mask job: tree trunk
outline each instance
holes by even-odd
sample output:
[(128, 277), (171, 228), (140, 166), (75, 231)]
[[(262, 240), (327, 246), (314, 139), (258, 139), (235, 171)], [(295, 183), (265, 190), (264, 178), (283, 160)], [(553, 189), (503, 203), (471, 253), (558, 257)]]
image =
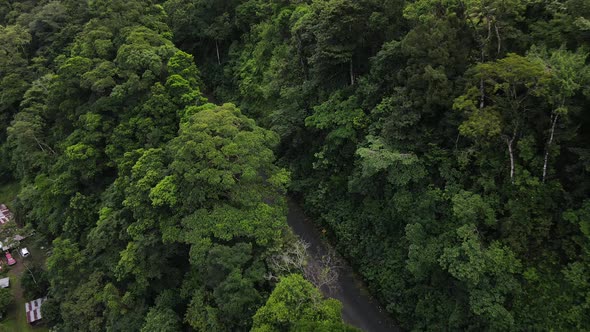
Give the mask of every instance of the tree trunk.
[(509, 153), (510, 161), (510, 178), (512, 183), (514, 183), (515, 162), (513, 147), (513, 143), (516, 137), (518, 126), (514, 129), (511, 139), (507, 138), (505, 138)]
[(351, 57), (350, 64), (350, 75), (351, 85), (354, 85), (355, 83), (353, 67), (353, 61)]
[(36, 279), (33, 273), (26, 264), (23, 263), (23, 264), (27, 269), (31, 276), (36, 286), (37, 285), (38, 285), (36, 281)]
[[(479, 104), (480, 109), (483, 109), (485, 105), (485, 100), (484, 102), (485, 96), (484, 81), (483, 76), (480, 80), (480, 106)], [(480, 63), (483, 64), (485, 60), (485, 45), (486, 44), (482, 43), (481, 48), (481, 52)]]
[(552, 143), (554, 136), (555, 129), (556, 123), (558, 119), (559, 114), (555, 114), (554, 118), (553, 119), (551, 128), (550, 135), (546, 148), (544, 160), (543, 171), (542, 180), (544, 184), (546, 178), (547, 170), (548, 159), (550, 151), (550, 147)]
[(495, 29), (498, 42), (497, 53), (498, 57), (500, 55), (501, 49), (501, 39), (498, 26), (499, 25), (495, 24)]
[(220, 55), (219, 51), (218, 40), (215, 40), (216, 51), (217, 55), (218, 65), (220, 65)]
[(304, 61), (303, 52), (303, 48), (301, 39), (299, 35), (297, 34), (296, 36), (298, 44), (298, 55), (303, 74), (306, 82), (308, 79), (308, 73), (306, 65)]
[[(480, 50), (481, 51), (480, 56), (480, 64), (483, 64), (485, 61), (485, 49), (489, 42), (491, 37), (492, 33), (491, 21), (490, 20), (488, 16), (487, 35), (488, 36), (484, 39), (483, 35), (478, 35), (481, 41)], [(483, 109), (485, 105), (485, 96), (484, 81), (483, 76), (480, 80), (480, 106), (479, 104), (480, 109)], [(498, 53), (499, 51), (501, 49), (498, 49)], [(498, 37), (499, 39), (499, 34)]]
[(41, 142), (34, 134), (32, 135), (34, 139), (43, 153), (46, 150), (42, 147), (45, 146), (53, 155), (57, 155), (55, 151), (48, 145), (48, 144)]
[(307, 71), (303, 58), (300, 56), (299, 55), (300, 61), (300, 65), (301, 63), (302, 70), (304, 77), (305, 81), (309, 80), (308, 79), (308, 76)]
[(514, 183), (514, 158), (512, 146), (513, 142), (513, 139), (508, 140), (507, 138), (506, 141), (508, 147), (510, 159), (510, 174), (511, 182)]
[(33, 137), (36, 142), (38, 146), (41, 150), (43, 152), (45, 152), (45, 150), (40, 142), (36, 137), (34, 134)]

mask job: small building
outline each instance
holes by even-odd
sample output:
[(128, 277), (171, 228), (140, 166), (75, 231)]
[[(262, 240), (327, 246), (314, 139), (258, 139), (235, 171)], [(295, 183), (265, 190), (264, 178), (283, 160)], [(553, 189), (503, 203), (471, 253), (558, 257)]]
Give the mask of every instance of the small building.
[(10, 250), (17, 246), (18, 246), (18, 242), (12, 241), (11, 241), (8, 239), (4, 239), (4, 241), (0, 242), (0, 248), (5, 252)]
[(0, 279), (0, 288), (8, 288), (10, 285), (10, 280), (7, 276), (7, 278), (4, 278)]
[(13, 215), (12, 214), (8, 208), (4, 204), (0, 204), (0, 224), (4, 224), (10, 220), (11, 220)]
[(43, 298), (39, 298), (30, 302), (25, 303), (25, 307), (27, 322), (30, 324), (34, 324), (40, 320), (42, 319), (41, 312), (41, 307), (42, 303), (46, 301), (47, 297)]
[(27, 237), (25, 237), (17, 234), (13, 237), (13, 241), (8, 238), (4, 239), (4, 241), (0, 242), (0, 247), (3, 251), (7, 251), (19, 246), (21, 241)]

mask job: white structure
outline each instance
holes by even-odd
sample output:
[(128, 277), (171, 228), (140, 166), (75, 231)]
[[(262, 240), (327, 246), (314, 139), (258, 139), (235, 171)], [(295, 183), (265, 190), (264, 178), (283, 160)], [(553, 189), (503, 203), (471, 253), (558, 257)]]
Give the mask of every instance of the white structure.
[(21, 257), (27, 257), (31, 254), (30, 253), (27, 248), (21, 248), (19, 251)]
[(4, 239), (4, 241), (2, 242), (0, 242), (0, 247), (2, 250), (3, 251), (8, 251), (12, 249), (17, 245), (18, 245), (18, 242), (12, 241), (11, 241), (8, 239)]
[(0, 224), (3, 224), (7, 222), (11, 219), (12, 219), (12, 214), (8, 208), (4, 204), (0, 204)]
[(7, 251), (19, 246), (20, 245), (20, 241), (21, 241), (26, 238), (18, 234), (14, 236), (13, 241), (12, 240), (11, 242), (9, 238), (4, 239), (4, 241), (0, 243), (0, 247), (3, 251)]
[(41, 306), (44, 301), (46, 301), (46, 297), (44, 298), (39, 298), (30, 302), (25, 303), (25, 307), (27, 322), (31, 324), (38, 321), (42, 319), (41, 312)]
[(10, 280), (7, 276), (7, 278), (0, 279), (0, 288), (8, 288), (10, 285)]

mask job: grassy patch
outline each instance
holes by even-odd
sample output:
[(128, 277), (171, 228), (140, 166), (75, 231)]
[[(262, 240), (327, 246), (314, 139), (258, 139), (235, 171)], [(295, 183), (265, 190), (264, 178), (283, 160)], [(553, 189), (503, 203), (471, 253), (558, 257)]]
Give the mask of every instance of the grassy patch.
[[(7, 274), (10, 278), (10, 287), (14, 295), (14, 302), (9, 308), (6, 314), (0, 321), (0, 332), (46, 332), (49, 328), (43, 326), (33, 327), (27, 323), (25, 308), (25, 303), (33, 299), (24, 299), (20, 279), (25, 270), (22, 259), (15, 250), (12, 255), (18, 261), (17, 265), (13, 266)], [(0, 185), (0, 204), (6, 204), (9, 208), (13, 209), (12, 204), (20, 189), (20, 184), (16, 182)], [(27, 239), (20, 246), (28, 246), (32, 257), (26, 259), (27, 264), (37, 263), (43, 265), (45, 257), (45, 253), (37, 247), (34, 241)]]
[(10, 286), (14, 295), (14, 301), (4, 318), (0, 320), (0, 332), (12, 332), (16, 331), (31, 332), (45, 332), (49, 331), (47, 327), (43, 326), (33, 327), (27, 323), (25, 309), (25, 303), (34, 299), (24, 298), (20, 279), (23, 273), (26, 273), (26, 269), (23, 264), (24, 263), (28, 265), (37, 264), (43, 265), (45, 258), (45, 253), (36, 246), (34, 241), (30, 238), (20, 243), (24, 246), (27, 246), (31, 254), (29, 258), (22, 259), (15, 250), (13, 255), (17, 260), (17, 264), (11, 267), (7, 274), (10, 278)]
[(0, 204), (6, 204), (9, 208), (13, 208), (12, 204), (18, 193), (20, 189), (20, 185), (18, 182), (15, 182), (11, 183), (0, 185)]
[[(0, 332), (12, 332), (16, 331), (29, 332), (45, 332), (50, 330), (43, 326), (33, 327), (27, 322), (25, 314), (25, 300), (21, 297), (16, 296), (14, 302), (9, 309), (5, 318), (0, 321)], [(10, 274), (11, 286), (14, 292), (18, 292), (20, 289), (20, 276)]]

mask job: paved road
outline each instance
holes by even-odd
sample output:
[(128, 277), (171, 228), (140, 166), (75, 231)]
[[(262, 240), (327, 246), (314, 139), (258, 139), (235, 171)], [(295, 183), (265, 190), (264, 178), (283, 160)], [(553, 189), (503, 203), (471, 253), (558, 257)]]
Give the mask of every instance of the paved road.
[[(378, 304), (368, 293), (362, 283), (354, 276), (352, 268), (345, 263), (339, 272), (339, 289), (332, 294), (329, 295), (341, 301), (343, 305), (343, 312), (342, 314), (344, 321), (361, 329), (366, 332), (381, 332), (400, 331), (383, 309)], [(329, 246), (318, 230), (309, 219), (307, 219), (298, 204), (289, 198), (288, 203), (289, 210), (287, 220), (292, 229), (301, 239), (310, 244), (309, 251), (312, 256), (320, 257), (328, 251)]]

